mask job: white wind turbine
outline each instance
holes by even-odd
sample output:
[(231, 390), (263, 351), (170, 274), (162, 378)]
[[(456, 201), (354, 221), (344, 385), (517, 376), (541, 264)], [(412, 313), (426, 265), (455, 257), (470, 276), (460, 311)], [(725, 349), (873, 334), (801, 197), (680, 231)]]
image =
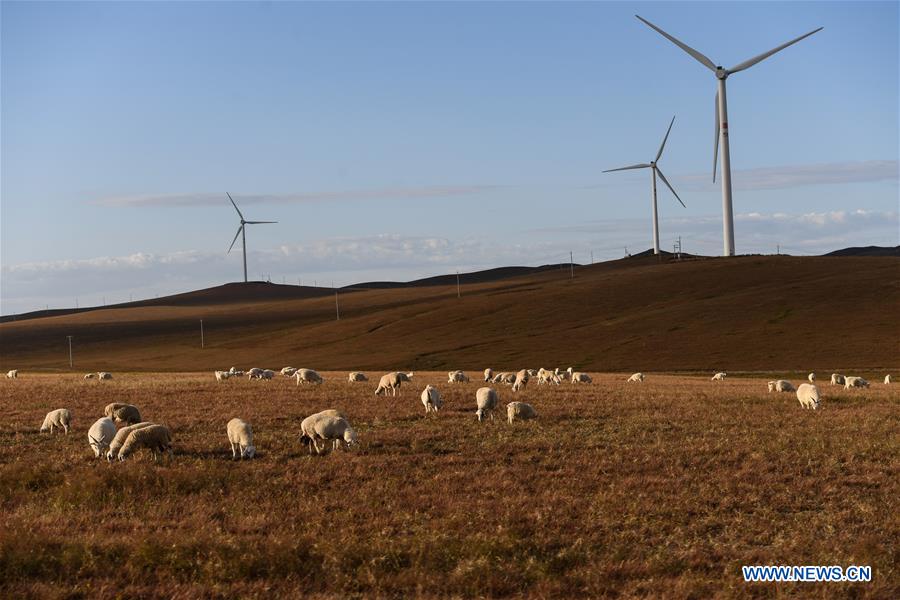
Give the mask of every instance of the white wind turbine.
[(647, 168), (651, 168), (652, 210), (653, 244), (654, 254), (660, 254), (657, 201), (657, 194), (656, 177), (658, 175), (683, 206), (685, 206), (683, 202), (669, 183), (659, 168), (657, 164), (663, 152), (668, 137), (675, 119), (674, 115), (666, 133), (655, 159), (648, 163), (643, 163), (615, 169), (605, 170), (604, 173), (616, 171)]
[(740, 63), (730, 69), (715, 65), (708, 57), (688, 46), (638, 15), (634, 15), (641, 21), (659, 33), (713, 72), (718, 80), (718, 89), (716, 97), (714, 158), (713, 167), (713, 182), (715, 178), (718, 146), (722, 145), (722, 178), (724, 256), (731, 256), (735, 255), (732, 193), (726, 93), (725, 81), (729, 75), (742, 71), (758, 63), (776, 53), (823, 29), (820, 27), (764, 53)]
[(278, 223), (271, 221), (247, 221), (242, 214), (228, 192), (226, 194), (240, 217), (240, 225), (236, 234), (228, 250), (229, 254), (239, 235), (242, 237), (243, 263), (244, 282), (248, 282), (247, 271), (246, 242), (245, 231), (245, 226), (249, 224), (267, 224)]

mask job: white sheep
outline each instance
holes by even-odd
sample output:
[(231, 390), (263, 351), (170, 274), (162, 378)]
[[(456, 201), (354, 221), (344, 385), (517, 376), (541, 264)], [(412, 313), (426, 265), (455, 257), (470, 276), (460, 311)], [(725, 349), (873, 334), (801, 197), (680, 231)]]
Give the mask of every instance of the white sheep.
[(255, 367), (247, 371), (248, 380), (257, 379), (261, 379), (264, 369)]
[(490, 368), (486, 368), (483, 373), (484, 373), (484, 380), (485, 382), (489, 382), (493, 380), (493, 378), (494, 374), (492, 369)]
[(213, 373), (215, 374), (216, 381), (221, 382), (226, 380), (232, 376), (229, 371), (221, 371), (217, 370)]
[(870, 385), (868, 381), (861, 377), (853, 376), (846, 376), (844, 385), (845, 389), (849, 389), (853, 387), (863, 387), (868, 388)]
[(129, 424), (135, 424), (143, 421), (139, 409), (134, 405), (119, 403), (110, 403), (104, 409), (104, 415), (113, 419), (117, 422), (126, 422)]
[(889, 374), (887, 374), (884, 379), (884, 384), (887, 385), (892, 383), (892, 376)]
[(96, 376), (96, 374), (92, 372), (93, 373), (88, 373), (83, 376), (83, 379), (86, 380), (90, 380), (95, 378)]
[(431, 385), (427, 385), (421, 395), (421, 400), (425, 408), (426, 415), (430, 412), (437, 413), (444, 403), (438, 390)]
[(130, 432), (125, 441), (118, 454), (118, 460), (123, 461), (132, 453), (139, 449), (144, 448), (149, 449), (153, 455), (155, 462), (158, 458), (159, 454), (166, 453), (171, 457), (173, 453), (172, 448), (172, 439), (171, 432), (166, 426), (158, 424), (153, 424), (146, 427), (136, 429)]
[(815, 373), (813, 372), (812, 372), (808, 374), (807, 379), (810, 383), (814, 383), (816, 379)]
[(274, 378), (275, 374), (276, 373), (272, 370), (267, 369), (263, 369), (263, 371), (260, 378), (266, 380), (270, 380)]
[(809, 383), (805, 383), (800, 385), (796, 391), (796, 395), (802, 407), (809, 409), (817, 409), (820, 403), (820, 398), (818, 390), (815, 385)]
[(350, 372), (348, 378), (350, 383), (357, 382), (363, 382), (368, 381), (368, 377), (364, 373), (360, 372), (354, 372)]
[(767, 381), (768, 392), (790, 392), (797, 391), (795, 387), (788, 381), (784, 380), (777, 380), (773, 381)]
[(302, 384), (316, 384), (320, 385), (325, 381), (315, 370), (304, 368), (299, 368), (294, 375), (298, 386)]
[(627, 382), (642, 382), (644, 381), (644, 377), (643, 373), (640, 372), (632, 374), (628, 379)]
[(515, 392), (525, 389), (529, 380), (529, 375), (528, 370), (522, 369), (516, 373), (512, 387), (512, 391)]
[(577, 372), (572, 372), (570, 375), (570, 379), (572, 384), (583, 383), (592, 383), (592, 379), (587, 373)]
[(324, 411), (308, 417), (302, 421), (300, 441), (308, 447), (311, 455), (315, 449), (316, 454), (321, 454), (325, 447), (319, 449), (318, 440), (326, 441), (332, 440), (333, 449), (337, 449), (343, 441), (348, 449), (357, 443), (356, 433), (344, 417), (326, 413), (330, 411)]
[(539, 384), (551, 384), (559, 385), (561, 380), (554, 372), (543, 368), (539, 368), (537, 372), (537, 378)]
[(479, 422), (483, 421), (486, 415), (489, 415), (492, 421), (494, 418), (493, 412), (499, 402), (499, 395), (495, 390), (489, 387), (482, 387), (477, 390), (476, 395), (476, 401), (477, 409), (476, 414)]
[(396, 396), (403, 382), (411, 382), (414, 373), (394, 372), (393, 373), (389, 373), (381, 377), (379, 384), (375, 391), (375, 395), (384, 395), (389, 388), (392, 392), (392, 396)]
[(500, 372), (493, 377), (492, 382), (497, 383), (503, 383), (511, 385), (515, 383), (516, 377), (516, 373), (508, 372)]
[(53, 433), (56, 428), (62, 428), (67, 435), (72, 419), (70, 410), (62, 408), (51, 411), (46, 415), (39, 432), (48, 432)]
[(244, 375), (245, 374), (243, 370), (239, 370), (232, 366), (229, 370), (230, 376), (235, 377), (235, 376), (239, 377)]
[(558, 367), (554, 369), (554, 373), (560, 380), (564, 380), (568, 381), (572, 368), (570, 367), (565, 370), (560, 370)]
[(831, 385), (844, 385), (845, 381), (845, 380), (844, 376), (836, 373), (831, 374)]
[(112, 419), (108, 417), (103, 417), (95, 422), (90, 428), (88, 432), (89, 443), (95, 454), (96, 459), (102, 457), (102, 452), (108, 448), (116, 435), (116, 427)]
[(466, 383), (470, 381), (470, 377), (466, 376), (464, 372), (460, 370), (448, 372), (448, 383)]
[(281, 368), (281, 374), (286, 377), (291, 377), (295, 374), (298, 369), (293, 367), (288, 366)]
[(724, 381), (725, 377), (727, 376), (727, 372), (717, 372), (711, 379), (711, 381)]
[(107, 372), (98, 372), (98, 379), (101, 380), (111, 380), (113, 377), (111, 373)]
[(512, 424), (518, 420), (528, 420), (537, 418), (537, 414), (534, 408), (529, 404), (522, 402), (512, 402), (507, 405), (508, 424)]
[(135, 430), (154, 425), (152, 422), (142, 422), (136, 424), (127, 426), (119, 429), (109, 446), (106, 457), (109, 462), (114, 461), (118, 456), (119, 451), (130, 433)]
[(233, 418), (227, 424), (227, 434), (233, 455), (233, 459), (241, 458), (241, 459), (254, 457), (256, 449), (253, 443), (253, 434), (251, 426), (239, 418)]
[(18, 369), (13, 369), (9, 371), (8, 371), (6, 375), (6, 377), (10, 379), (14, 379), (18, 377)]

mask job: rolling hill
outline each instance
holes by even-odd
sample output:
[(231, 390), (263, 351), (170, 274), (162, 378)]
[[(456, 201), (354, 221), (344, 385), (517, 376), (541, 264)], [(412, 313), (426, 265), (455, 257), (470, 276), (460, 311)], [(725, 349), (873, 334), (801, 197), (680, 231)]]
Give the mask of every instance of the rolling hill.
[[(649, 255), (577, 267), (571, 280), (568, 268), (510, 269), (462, 280), (462, 297), (457, 299), (455, 277), (405, 284), (365, 284), (340, 291), (340, 320), (336, 320), (333, 290), (261, 283), (235, 284), (132, 304), (0, 323), (0, 363), (3, 369), (68, 369), (66, 335), (74, 336), (75, 370), (207, 370), (234, 366), (309, 366), (323, 370), (466, 369), (569, 365), (588, 370), (762, 370), (879, 368), (900, 367), (900, 259), (893, 257), (817, 257), (755, 256), (659, 262)], [(205, 348), (200, 349), (200, 319), (205, 329)]]

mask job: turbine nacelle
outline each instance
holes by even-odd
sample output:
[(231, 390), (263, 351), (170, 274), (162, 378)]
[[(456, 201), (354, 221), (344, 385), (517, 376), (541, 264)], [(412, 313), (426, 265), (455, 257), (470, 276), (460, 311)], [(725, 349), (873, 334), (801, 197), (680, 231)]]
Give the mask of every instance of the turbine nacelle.
[(724, 80), (727, 78), (730, 73), (728, 70), (721, 66), (717, 66), (715, 70), (715, 75), (717, 79)]

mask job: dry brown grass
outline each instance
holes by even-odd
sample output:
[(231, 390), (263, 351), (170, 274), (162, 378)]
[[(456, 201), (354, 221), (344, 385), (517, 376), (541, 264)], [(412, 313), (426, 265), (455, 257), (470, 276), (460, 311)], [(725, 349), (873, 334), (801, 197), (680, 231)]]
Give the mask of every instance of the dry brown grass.
[[(540, 420), (509, 427), (502, 416), (481, 426), (474, 419), (474, 392), (481, 383), (449, 386), (443, 373), (418, 373), (400, 398), (374, 398), (374, 383), (348, 384), (345, 372), (327, 373), (324, 387), (297, 387), (290, 381), (215, 383), (211, 374), (117, 374), (113, 382), (85, 382), (73, 375), (29, 375), (0, 382), (0, 500), (0, 594), (9, 597), (264, 597), (289, 594), (322, 597), (700, 597), (851, 596), (884, 598), (900, 596), (898, 501), (900, 496), (898, 392), (875, 382), (871, 389), (847, 391), (822, 383), (823, 409), (804, 412), (793, 394), (767, 394), (764, 375), (715, 384), (705, 378), (648, 374), (646, 383), (626, 385), (622, 374), (596, 375), (592, 386), (530, 387), (517, 397), (537, 407)], [(92, 459), (85, 432), (109, 401), (136, 403), (146, 418), (172, 426), (177, 451), (172, 462), (156, 465), (146, 456), (112, 465)], [(739, 568), (742, 564), (872, 565), (874, 578), (869, 584), (743, 584)], [(362, 442), (354, 451), (310, 458), (296, 441), (301, 417), (330, 406), (347, 412)], [(254, 424), (258, 459), (232, 463), (224, 426), (235, 415)], [(37, 433), (45, 412), (58, 406), (72, 409), (76, 429), (68, 436)], [(438, 385), (447, 403), (438, 417), (425, 418), (418, 394), (427, 382)], [(514, 399), (507, 386), (500, 387), (503, 404)]]

